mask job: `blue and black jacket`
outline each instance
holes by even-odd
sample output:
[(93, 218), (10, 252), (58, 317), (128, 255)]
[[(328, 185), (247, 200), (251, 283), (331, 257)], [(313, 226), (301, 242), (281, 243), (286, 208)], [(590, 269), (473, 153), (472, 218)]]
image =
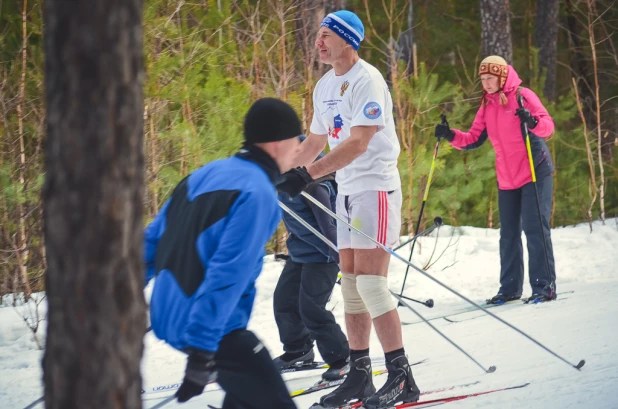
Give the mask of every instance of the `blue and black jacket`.
[(274, 185), (280, 178), (278, 166), (271, 157), (257, 147), (251, 147), (230, 158), (209, 163), (194, 172), (178, 184), (171, 197), (145, 231), (146, 283), (156, 275), (150, 306), (152, 328), (156, 336), (179, 350), (189, 347), (216, 352), (222, 337), (234, 330), (246, 327), (250, 317), (255, 296), (255, 282), (262, 269), (265, 245), (276, 229), (281, 217)]
[[(291, 260), (298, 263), (339, 263), (339, 257), (337, 252), (333, 250), (319, 238), (290, 215), (284, 212), (283, 221), (289, 234), (286, 244)], [(316, 230), (321, 233), (334, 244), (337, 245), (336, 234), (336, 224), (333, 218), (301, 195), (292, 198), (284, 192), (278, 192), (279, 200), (288, 207)], [(310, 185), (305, 191), (315, 198), (331, 211), (335, 213), (336, 194), (336, 181), (326, 180)]]

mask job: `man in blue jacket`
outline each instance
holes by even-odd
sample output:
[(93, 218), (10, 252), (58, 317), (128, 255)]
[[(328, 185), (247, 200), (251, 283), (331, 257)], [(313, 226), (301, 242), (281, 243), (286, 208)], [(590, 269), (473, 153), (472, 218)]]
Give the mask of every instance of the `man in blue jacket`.
[[(289, 235), (286, 243), (289, 255), (274, 292), (273, 306), (280, 337), (285, 353), (274, 360), (278, 368), (285, 368), (301, 364), (311, 363), (314, 359), (313, 349), (315, 340), (322, 359), (329, 364), (329, 369), (321, 376), (326, 380), (341, 379), (349, 370), (349, 347), (348, 342), (340, 327), (336, 322), (332, 313), (325, 308), (336, 281), (339, 270), (339, 255), (319, 238), (288, 213), (283, 212), (283, 220)], [(322, 210), (300, 195), (294, 198), (283, 192), (279, 192), (279, 200), (315, 229), (336, 245), (337, 226), (334, 220)], [(318, 200), (329, 209), (334, 211), (337, 192), (333, 176), (328, 180), (323, 179), (308, 186), (306, 192)]]
[(223, 409), (256, 408), (270, 409), (275, 408), (289, 409), (296, 408), (281, 377), (268, 352), (254, 334), (246, 329), (256, 293), (255, 282), (262, 268), (265, 245), (274, 232), (281, 218), (274, 186), (280, 178), (281, 173), (289, 170), (299, 144), (300, 120), (292, 108), (280, 100), (265, 98), (254, 103), (245, 117), (244, 128), (245, 146), (231, 158), (211, 162), (195, 171), (178, 184), (171, 196), (145, 232), (145, 260), (147, 268), (146, 283), (156, 275), (150, 306), (152, 328), (156, 336), (177, 349), (188, 353), (188, 358), (184, 380), (176, 395), (180, 403), (202, 393), (213, 372), (217, 371), (217, 381), (226, 392)]

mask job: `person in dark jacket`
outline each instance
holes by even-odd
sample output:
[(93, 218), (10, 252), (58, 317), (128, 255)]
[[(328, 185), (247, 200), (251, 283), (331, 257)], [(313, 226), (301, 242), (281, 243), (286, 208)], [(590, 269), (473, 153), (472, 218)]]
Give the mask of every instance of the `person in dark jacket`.
[(212, 162), (196, 170), (177, 185), (170, 198), (145, 231), (146, 282), (156, 276), (150, 306), (152, 328), (155, 335), (175, 348), (188, 354), (185, 377), (176, 395), (179, 403), (201, 394), (216, 370), (217, 381), (226, 392), (223, 408), (289, 409), (296, 408), (280, 375), (265, 347), (247, 327), (256, 294), (255, 282), (262, 269), (265, 245), (280, 222), (281, 215), (274, 186), (284, 172), (289, 169), (299, 144), (300, 120), (292, 108), (281, 100), (266, 98), (254, 102), (244, 120), (245, 145), (237, 154), (229, 158)]
[[(488, 304), (501, 304), (521, 298), (524, 280), (524, 262), (521, 235), (523, 230), (526, 234), (529, 257), (529, 278), (532, 294), (528, 301), (541, 302), (556, 299), (556, 275), (550, 227), (550, 219), (553, 195), (553, 177), (554, 167), (545, 140), (553, 134), (554, 122), (536, 94), (531, 90), (520, 86), (522, 82), (514, 68), (500, 56), (489, 56), (480, 63), (479, 72), (484, 90), (481, 104), (469, 132), (449, 128), (448, 123), (436, 125), (435, 137), (447, 139), (454, 148), (461, 150), (476, 149), (489, 139), (496, 153), (495, 163), (498, 183), (498, 200), (500, 219), (500, 258), (501, 262), (500, 287), (498, 294), (488, 300)], [(535, 190), (527, 151), (521, 128), (522, 121), (528, 125), (541, 213), (542, 225), (539, 220)], [(519, 108), (517, 98), (520, 94), (523, 98), (524, 108)]]
[[(275, 359), (275, 364), (281, 369), (313, 362), (315, 356), (313, 349), (315, 340), (322, 359), (329, 364), (329, 369), (322, 374), (323, 379), (328, 380), (341, 379), (349, 370), (349, 347), (348, 342), (340, 327), (336, 322), (332, 313), (325, 308), (337, 279), (339, 271), (339, 254), (288, 213), (284, 212), (283, 220), (289, 235), (286, 243), (289, 256), (276, 286), (273, 302), (275, 318), (285, 353)], [(336, 245), (337, 226), (334, 220), (322, 210), (300, 195), (294, 198), (283, 192), (279, 192), (279, 200), (297, 215)], [(310, 184), (306, 191), (334, 213), (337, 193), (334, 178)]]

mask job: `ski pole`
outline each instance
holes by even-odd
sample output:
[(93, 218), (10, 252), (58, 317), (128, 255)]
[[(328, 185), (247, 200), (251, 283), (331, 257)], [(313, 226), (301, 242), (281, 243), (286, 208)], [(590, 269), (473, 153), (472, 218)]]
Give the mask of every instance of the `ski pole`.
[[(397, 295), (397, 294), (391, 291), (391, 292), (399, 301), (402, 305), (408, 308), (430, 326), (435, 331), (449, 342), (485, 371), (487, 373), (491, 373), (495, 371), (497, 367), (493, 366), (487, 369), (485, 368), (476, 360), (459, 346), (430, 323), (419, 313), (402, 300), (405, 299), (410, 300), (433, 308), (433, 300), (428, 300), (424, 302)], [(304, 226), (335, 250), (337, 250), (335, 246), (325, 237), (286, 206), (283, 203), (279, 202), (280, 207)], [(436, 223), (434, 223), (434, 228), (439, 225), (441, 225), (442, 220), (440, 218), (436, 218)]]
[[(338, 252), (338, 250), (336, 246), (324, 236), (304, 220), (294, 212), (286, 206), (283, 203), (279, 202), (280, 207), (287, 213), (302, 224), (307, 229), (314, 234), (334, 250)], [(431, 298), (425, 301), (421, 301), (406, 297), (403, 297), (409, 300), (426, 306), (430, 308), (434, 307), (434, 302)], [(437, 217), (434, 222), (435, 222), (434, 226), (422, 233), (427, 233), (435, 228), (439, 220), (439, 225), (443, 224), (442, 223), (442, 218)], [(337, 283), (341, 284), (340, 277)]]
[[(534, 186), (537, 209), (539, 220), (545, 260), (546, 274), (550, 289), (550, 299), (552, 299), (554, 295), (554, 282), (551, 273), (546, 240), (545, 235), (541, 211), (535, 170), (533, 157), (532, 153), (529, 133), (527, 123), (521, 121), (523, 136), (525, 137), (525, 141), (530, 167), (533, 185)], [(517, 99), (520, 109), (524, 109), (523, 100), (523, 95), (518, 95)]]
[(442, 218), (438, 216), (434, 218), (434, 224), (425, 230), (408, 239), (403, 243), (392, 249), (396, 251), (400, 249), (411, 242), (416, 240), (418, 238), (427, 235), (437, 228), (438, 227), (442, 226), (443, 222)]
[[(440, 141), (440, 137), (436, 142), (432, 159), (431, 166), (426, 185), (422, 203), (415, 231), (415, 236), (417, 235), (420, 227), (425, 206), (429, 193), (429, 189), (432, 181), (433, 175), (435, 168), (435, 162), (437, 157)], [(406, 268), (405, 274), (400, 293), (399, 295), (402, 296), (410, 267), (409, 264)], [(413, 240), (408, 262), (412, 262), (411, 261), (416, 241), (417, 240)], [(441, 116), (443, 124), (448, 124), (446, 117), (443, 113)], [(401, 302), (398, 306), (402, 306)]]
[(444, 334), (427, 320), (419, 313), (415, 310), (409, 305), (403, 301), (403, 298), (392, 291), (391, 292), (399, 301), (404, 306), (411, 310), (415, 314), (420, 318), (441, 336), (445, 339), (466, 356), (487, 373), (491, 373), (495, 372), (496, 368), (495, 366), (491, 366), (488, 368), (486, 368), (475, 359), (458, 345)]
[[(429, 299), (423, 302), (423, 301), (418, 300), (408, 297), (404, 296), (400, 296), (401, 298), (421, 304), (429, 308), (433, 308), (434, 304), (434, 300), (433, 299)], [(404, 304), (400, 303), (399, 302), (398, 306), (402, 306)]]
[(150, 408), (151, 409), (157, 409), (161, 408), (171, 402), (175, 399), (176, 399), (176, 395), (172, 395), (166, 398), (162, 401), (155, 405)]
[(344, 219), (331, 211), (311, 196), (304, 192), (300, 193), (315, 204), (329, 215), (347, 225), (350, 229), (358, 234), (363, 236), (390, 254), (395, 258), (403, 262), (434, 282), (485, 313), (489, 315), (520, 334), (555, 357), (566, 363), (579, 371), (584, 366), (585, 360), (580, 360), (577, 365), (573, 364), (550, 349), (523, 331), (494, 314), (463, 295), (413, 264), (407, 261), (395, 252), (383, 245), (373, 238), (345, 221)]
[(38, 405), (38, 404), (43, 402), (44, 401), (44, 397), (41, 397), (39, 398), (24, 408), (25, 409), (31, 409)]
[(300, 223), (312, 233), (314, 234), (330, 247), (332, 249), (338, 253), (338, 249), (329, 239), (324, 236), (299, 216), (296, 214), (284, 204), (282, 202), (278, 201), (280, 207), (287, 213)]
[[(412, 254), (415, 242), (418, 237), (424, 236), (432, 232), (435, 228), (439, 228), (443, 222), (441, 217), (435, 217), (433, 225), (422, 232), (417, 234), (402, 244), (392, 249), (396, 251), (407, 244), (413, 242), (411, 253)], [(435, 302), (431, 298), (425, 301), (420, 301), (410, 297), (404, 296), (400, 294), (401, 297), (409, 301), (415, 302), (423, 305), (429, 308), (433, 308)], [(403, 305), (402, 302), (398, 303), (398, 307)], [(407, 276), (408, 269), (406, 269), (406, 278)], [(404, 286), (405, 284), (405, 278), (404, 280)]]
[[(402, 244), (394, 248), (393, 251), (395, 251), (399, 249), (407, 244), (411, 242), (415, 243), (417, 238), (428, 234), (434, 230), (435, 228), (439, 228), (443, 223), (442, 217), (435, 217), (433, 225), (422, 232), (417, 234)], [(401, 297), (407, 300), (421, 304), (429, 308), (433, 308), (435, 302), (431, 298), (425, 301), (420, 301), (400, 294)], [(398, 303), (398, 307), (404, 304)], [(407, 276), (407, 269), (406, 271), (406, 278)], [(405, 278), (404, 280), (404, 286), (405, 284)], [(412, 249), (413, 250), (413, 244)]]

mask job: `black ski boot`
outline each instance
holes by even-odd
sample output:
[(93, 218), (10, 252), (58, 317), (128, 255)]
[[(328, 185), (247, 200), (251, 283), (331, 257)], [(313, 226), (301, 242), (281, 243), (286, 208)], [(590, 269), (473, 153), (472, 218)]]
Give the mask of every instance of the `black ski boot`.
[(420, 391), (416, 384), (412, 374), (411, 368), (405, 355), (394, 358), (391, 362), (386, 362), (386, 367), (388, 371), (388, 377), (383, 387), (372, 396), (363, 401), (364, 408), (369, 409), (375, 409), (392, 408), (398, 402), (406, 403), (419, 401), (420, 395)]
[(558, 297), (556, 293), (552, 291), (551, 295), (543, 294), (532, 294), (532, 296), (528, 298), (523, 302), (526, 304), (531, 303), (535, 304), (554, 300)]
[(277, 368), (280, 370), (292, 367), (299, 367), (304, 365), (313, 363), (315, 356), (313, 349), (306, 352), (291, 353), (287, 352), (280, 356), (275, 358), (273, 362)]
[(321, 397), (319, 404), (315, 404), (310, 408), (321, 409), (337, 408), (353, 400), (362, 400), (374, 394), (376, 390), (373, 384), (371, 360), (370, 357), (362, 357), (350, 363), (350, 370), (343, 383), (336, 389), (332, 392)]
[(326, 381), (338, 380), (343, 378), (349, 373), (350, 369), (349, 361), (349, 357), (345, 359), (342, 359), (329, 365), (329, 369), (325, 371), (322, 375), (322, 379)]
[(501, 305), (506, 303), (510, 301), (518, 300), (522, 297), (521, 296), (509, 295), (505, 295), (501, 293), (498, 293), (498, 294), (490, 299), (486, 300), (487, 305), (488, 304), (492, 304)]

